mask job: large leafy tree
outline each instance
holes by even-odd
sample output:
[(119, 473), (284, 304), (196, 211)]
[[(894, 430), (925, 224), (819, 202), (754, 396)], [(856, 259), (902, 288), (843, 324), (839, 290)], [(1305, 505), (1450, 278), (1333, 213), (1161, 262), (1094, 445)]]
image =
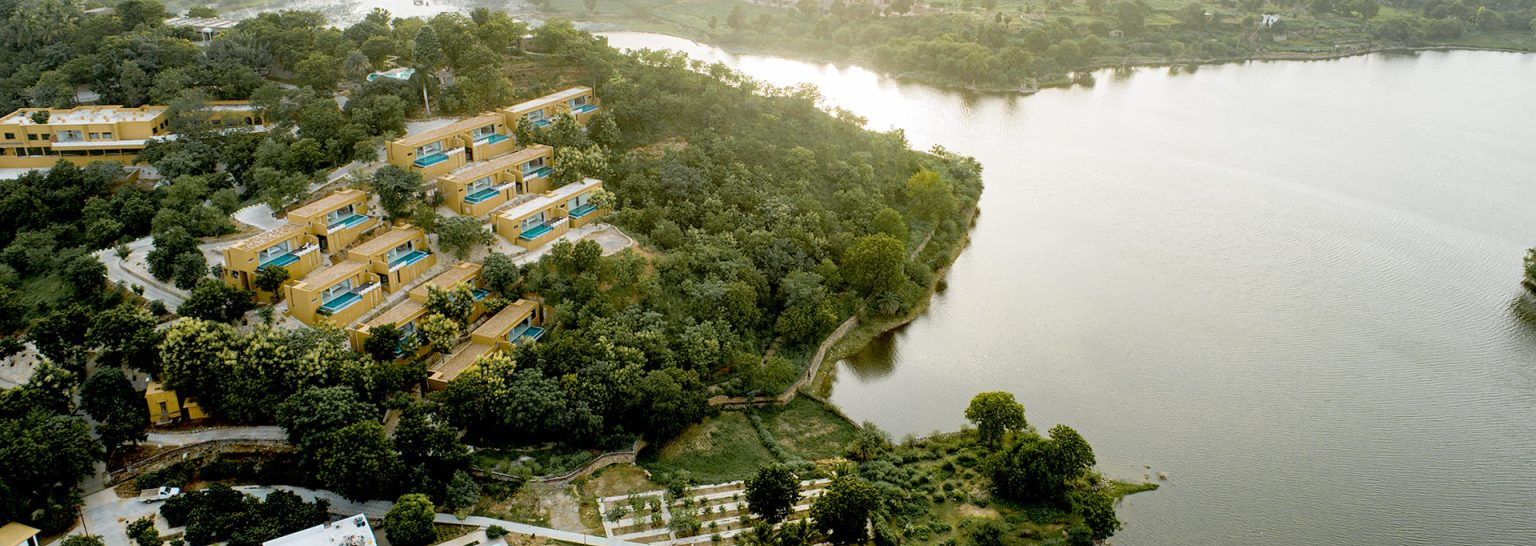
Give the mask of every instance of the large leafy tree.
[(380, 498), (394, 491), (403, 468), (391, 439), (385, 433), (381, 424), (371, 421), (364, 421), (347, 426), (332, 433), (317, 452), (317, 477), (326, 487), (349, 499), (358, 501)]
[(86, 335), (86, 343), (102, 349), (97, 358), (98, 364), (111, 366), (125, 365), (146, 373), (158, 374), (160, 370), (158, 345), (162, 337), (156, 329), (156, 320), (146, 309), (133, 305), (120, 305), (95, 314)]
[(307, 452), (313, 451), (334, 432), (352, 424), (376, 418), (378, 411), (372, 405), (358, 399), (357, 395), (351, 388), (338, 386), (325, 388), (308, 388), (278, 405), (276, 412), (277, 422), (287, 432), (290, 442)]
[(468, 258), (476, 249), (494, 243), (494, 236), (478, 219), (466, 216), (454, 216), (442, 220), (436, 223), (435, 232), (438, 236), (439, 245), (445, 250), (460, 260)]
[(421, 200), (423, 180), (421, 174), (392, 165), (386, 165), (375, 171), (369, 179), (369, 189), (379, 197), (380, 205), (391, 218), (398, 219), (409, 217), (415, 206)]
[(1051, 441), (1056, 444), (1057, 452), (1061, 459), (1062, 466), (1075, 474), (1092, 467), (1096, 461), (1092, 448), (1086, 440), (1074, 429), (1065, 425), (1057, 425), (1049, 430)]
[(977, 426), (978, 433), (983, 443), (993, 446), (999, 445), (1006, 432), (1021, 430), (1027, 427), (1023, 406), (1016, 401), (1012, 393), (994, 391), (979, 393), (971, 401), (965, 412), (965, 418)]
[(865, 295), (872, 295), (897, 289), (906, 279), (903, 268), (906, 259), (903, 242), (883, 233), (858, 238), (848, 249), (843, 259), (841, 271), (846, 281), (856, 290)]
[(427, 496), (419, 493), (412, 493), (400, 496), (384, 518), (384, 528), (390, 543), (399, 546), (424, 546), (437, 542), (437, 536), (433, 522), (435, 515), (435, 507)]
[(438, 413), (438, 406), (433, 403), (417, 403), (406, 408), (395, 430), (394, 441), (402, 462), (410, 475), (410, 482), (417, 484), (418, 491), (437, 491), (465, 469), (470, 463), (469, 449), (459, 440), (459, 431), (450, 425)]
[(826, 488), (824, 493), (812, 505), (810, 515), (818, 529), (824, 533), (830, 543), (838, 545), (862, 544), (868, 540), (867, 526), (871, 515), (879, 505), (880, 497), (877, 489), (865, 480), (852, 476), (839, 476)]
[(784, 520), (789, 514), (795, 502), (800, 496), (800, 480), (790, 468), (782, 464), (771, 464), (759, 468), (755, 475), (746, 480), (745, 486), (746, 500), (750, 511), (772, 525)]
[(146, 439), (145, 429), (148, 424), (142, 398), (119, 368), (102, 368), (87, 378), (80, 388), (81, 408), (98, 422), (96, 430), (101, 442), (109, 453), (125, 442), (137, 442)]
[[(25, 409), (29, 404), (21, 404), (20, 413), (0, 416), (0, 458), (0, 519), (25, 522), (51, 533), (61, 531), (72, 525), (81, 499), (76, 484), (94, 472), (93, 465), (104, 458), (103, 449), (92, 436), (89, 426), (83, 418), (56, 414), (40, 409)], [(0, 392), (0, 397), (9, 398), (20, 395), (27, 387)]]

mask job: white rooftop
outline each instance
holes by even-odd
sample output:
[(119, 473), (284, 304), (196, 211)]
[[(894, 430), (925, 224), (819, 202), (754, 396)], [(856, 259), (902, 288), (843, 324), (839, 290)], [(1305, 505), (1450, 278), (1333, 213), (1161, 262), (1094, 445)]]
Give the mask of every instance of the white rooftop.
[(204, 31), (219, 30), (225, 30), (235, 27), (239, 22), (238, 20), (215, 18), (206, 18), (176, 17), (164, 21), (164, 25), (176, 27), (193, 27), (199, 29), (207, 29)]
[(518, 111), (529, 109), (539, 105), (546, 104), (572, 98), (583, 95), (590, 92), (590, 88), (584, 87), (574, 87), (520, 103), (506, 109), (509, 110)]
[(377, 546), (376, 538), (364, 514), (354, 516), (300, 531), (264, 542), (262, 546)]
[[(97, 123), (111, 123), (137, 121), (149, 121), (165, 113), (166, 107), (126, 108), (118, 106), (106, 106), (102, 107), (85, 107), (64, 111), (50, 111), (47, 125), (55, 125)], [(19, 111), (0, 122), (5, 125), (39, 125), (32, 120), (30, 111)]]
[(560, 200), (590, 188), (602, 182), (596, 179), (588, 178), (580, 182), (568, 184), (547, 192), (498, 214), (503, 217), (514, 218), (535, 212), (560, 202)]
[(558, 199), (570, 196), (592, 187), (601, 183), (601, 181), (591, 178), (586, 178), (580, 182), (572, 183), (556, 188), (544, 194), (554, 199)]

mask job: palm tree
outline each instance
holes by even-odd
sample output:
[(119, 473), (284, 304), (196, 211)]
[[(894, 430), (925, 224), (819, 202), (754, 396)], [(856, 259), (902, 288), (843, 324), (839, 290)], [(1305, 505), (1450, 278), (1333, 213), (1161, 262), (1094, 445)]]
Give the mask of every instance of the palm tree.
[(343, 59), (342, 66), (343, 73), (350, 79), (361, 79), (374, 70), (367, 56), (359, 50), (353, 50)]

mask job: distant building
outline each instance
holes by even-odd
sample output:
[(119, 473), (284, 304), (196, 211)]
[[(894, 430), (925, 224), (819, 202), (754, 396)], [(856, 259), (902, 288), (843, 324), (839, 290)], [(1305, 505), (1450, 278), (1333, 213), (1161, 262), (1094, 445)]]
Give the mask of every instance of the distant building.
[(150, 139), (167, 135), (167, 106), (143, 106), (134, 108), (110, 106), (81, 106), (69, 109), (22, 108), (0, 118), (0, 168), (48, 168), (62, 158), (81, 165), (95, 161), (110, 160), (131, 164), (138, 153), (144, 149)]
[(306, 529), (264, 542), (262, 546), (378, 546), (375, 536), (365, 515), (360, 514), (351, 517)]
[(183, 400), (177, 395), (176, 391), (164, 389), (160, 382), (151, 381), (144, 394), (151, 422), (157, 425), (161, 425), (181, 421), (198, 421), (207, 417), (195, 399), (190, 397)]
[(12, 522), (0, 527), (0, 546), (40, 546), (37, 537), (41, 530), (19, 523)]
[(1259, 24), (1260, 28), (1273, 28), (1275, 24), (1280, 23), (1280, 16), (1277, 14), (1262, 14)]
[(230, 19), (214, 18), (175, 17), (164, 21), (166, 26), (194, 29), (203, 41), (209, 41), (214, 37), (238, 25), (239, 21)]
[(407, 81), (411, 79), (415, 73), (415, 68), (401, 67), (384, 71), (380, 71), (371, 73), (365, 79), (370, 82), (380, 79), (392, 79), (402, 81)]

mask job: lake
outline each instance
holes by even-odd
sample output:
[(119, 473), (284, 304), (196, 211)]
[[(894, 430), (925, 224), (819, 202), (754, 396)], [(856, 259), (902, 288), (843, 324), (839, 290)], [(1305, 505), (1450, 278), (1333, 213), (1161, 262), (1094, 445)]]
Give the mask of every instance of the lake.
[(1015, 392), (1036, 429), (1071, 424), (1095, 446), (1102, 471), (1134, 481), (1168, 473), (1162, 490), (1130, 497), (1120, 511), (1126, 527), (1113, 541), (1123, 546), (1252, 545), (1536, 545), (1536, 333), (1512, 314), (1525, 247), (1536, 245), (1536, 55), (1478, 52), (1373, 55), (1328, 61), (1255, 63), (1098, 73), (1096, 87), (1046, 90), (1032, 96), (979, 96), (894, 81), (863, 69), (758, 56), (737, 56), (678, 38), (642, 33), (608, 33), (613, 46), (678, 49), (776, 84), (818, 85), (827, 102), (866, 117), (873, 129), (901, 128), (915, 147), (942, 146), (980, 159), (987, 184), (971, 245), (958, 259), (926, 315), (840, 364), (830, 398), (853, 418), (871, 420), (898, 436), (957, 429), (970, 396), (989, 389)]

